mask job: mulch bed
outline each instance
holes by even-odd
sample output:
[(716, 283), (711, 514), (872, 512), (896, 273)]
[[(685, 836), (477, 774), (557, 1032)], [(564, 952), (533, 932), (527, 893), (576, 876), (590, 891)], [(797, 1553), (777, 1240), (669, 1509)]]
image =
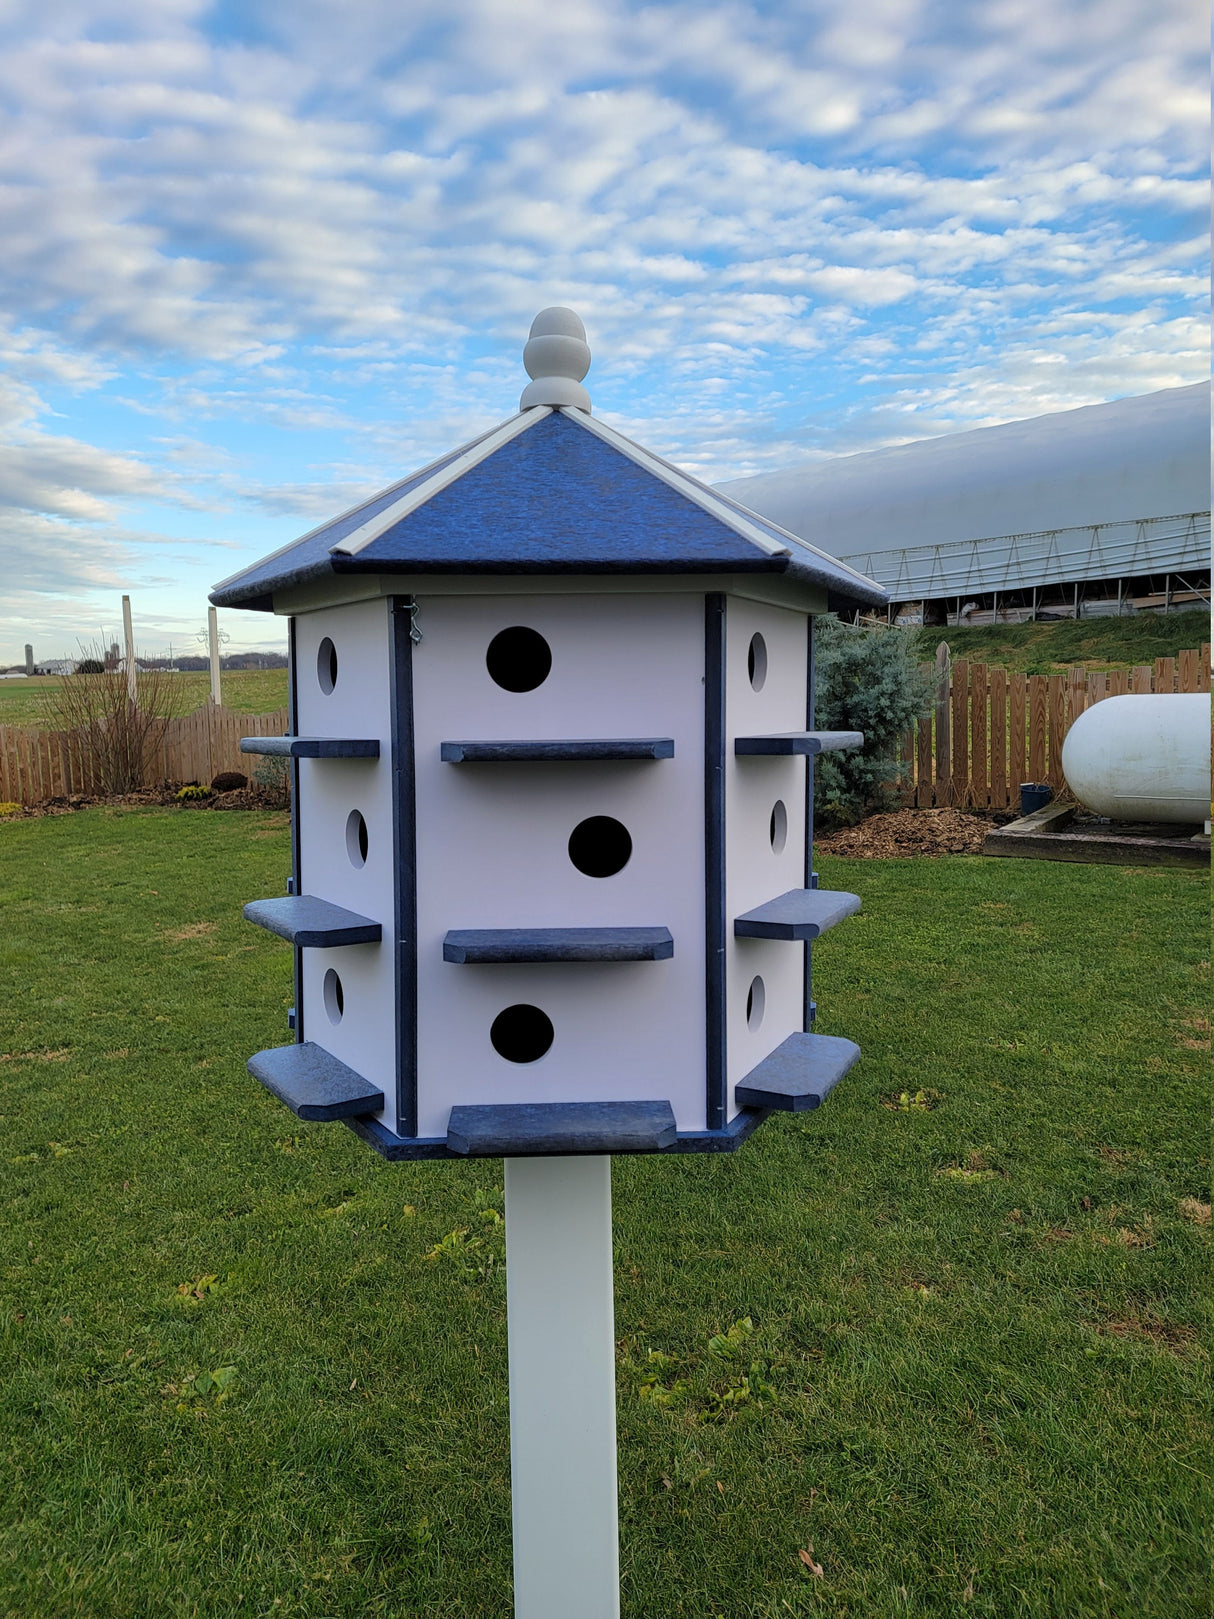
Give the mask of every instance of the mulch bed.
[(178, 801), (175, 796), (182, 783), (166, 783), (159, 786), (120, 796), (71, 795), (51, 798), (36, 804), (11, 811), (0, 819), (15, 820), (69, 814), (88, 807), (101, 806), (134, 808), (169, 807), (184, 811), (211, 810), (268, 810), (285, 808), (278, 796), (264, 792), (260, 787), (253, 786), (224, 793), (212, 793), (208, 798)]
[(980, 854), (986, 836), (992, 827), (1006, 824), (1015, 818), (1015, 812), (991, 812), (944, 807), (935, 809), (905, 809), (873, 815), (856, 826), (815, 836), (815, 848), (828, 853), (854, 858), (889, 858), (954, 854)]

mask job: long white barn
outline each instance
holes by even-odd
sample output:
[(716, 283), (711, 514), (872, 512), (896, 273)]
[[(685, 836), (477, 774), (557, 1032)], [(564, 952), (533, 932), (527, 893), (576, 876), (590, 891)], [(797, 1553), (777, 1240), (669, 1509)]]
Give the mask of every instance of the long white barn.
[(1210, 597), (1210, 413), (1208, 388), (1199, 384), (864, 453), (813, 462), (722, 484), (721, 491), (885, 584), (910, 621), (978, 623), (1034, 616), (1078, 616), (1201, 605)]

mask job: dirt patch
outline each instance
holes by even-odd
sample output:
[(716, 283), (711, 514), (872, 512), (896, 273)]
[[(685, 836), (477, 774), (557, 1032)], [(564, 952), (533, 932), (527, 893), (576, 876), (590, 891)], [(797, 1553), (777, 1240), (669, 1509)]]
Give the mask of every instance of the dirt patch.
[(1189, 1324), (1167, 1321), (1151, 1311), (1131, 1308), (1125, 1314), (1086, 1323), (1096, 1332), (1116, 1337), (1149, 1341), (1174, 1351), (1185, 1349), (1196, 1344), (1199, 1339), (1198, 1327)]
[(987, 832), (1016, 818), (1013, 813), (984, 812), (946, 807), (934, 809), (904, 809), (871, 816), (857, 826), (815, 836), (815, 846), (820, 851), (853, 858), (891, 858), (956, 854), (980, 854)]
[(162, 937), (174, 941), (186, 941), (210, 935), (217, 931), (217, 924), (210, 921), (200, 921), (185, 925), (179, 929), (165, 932)]

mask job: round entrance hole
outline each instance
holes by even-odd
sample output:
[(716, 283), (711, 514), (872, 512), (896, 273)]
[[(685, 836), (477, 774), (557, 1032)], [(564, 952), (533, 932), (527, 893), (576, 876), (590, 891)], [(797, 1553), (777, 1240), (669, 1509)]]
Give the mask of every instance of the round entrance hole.
[(341, 980), (336, 971), (330, 968), (326, 971), (323, 983), (322, 997), (325, 1010), (330, 1022), (335, 1025), (341, 1022), (344, 1012), (344, 994)]
[(757, 1031), (762, 1024), (765, 1008), (765, 986), (761, 977), (756, 976), (749, 987), (746, 1006), (746, 1018), (748, 1029), (752, 1032)]
[(486, 665), (491, 678), (500, 688), (519, 693), (534, 690), (546, 680), (553, 664), (550, 645), (536, 630), (523, 626), (511, 626), (494, 636), (486, 652)]
[(518, 1064), (524, 1064), (536, 1061), (545, 1055), (553, 1043), (554, 1031), (552, 1022), (542, 1010), (534, 1005), (519, 1003), (505, 1009), (495, 1018), (490, 1031), (490, 1040), (496, 1052), (506, 1060)]
[(768, 664), (768, 655), (764, 637), (757, 633), (752, 636), (749, 644), (747, 661), (749, 681), (754, 691), (758, 692), (762, 690), (767, 676)]
[(786, 807), (782, 800), (777, 800), (772, 810), (769, 825), (769, 836), (772, 849), (774, 853), (778, 854), (782, 852), (786, 843), (788, 827), (788, 820)]
[(594, 816), (582, 821), (572, 832), (568, 845), (569, 857), (576, 868), (585, 875), (596, 878), (605, 878), (615, 875), (627, 864), (632, 852), (632, 839), (626, 827), (616, 819), (606, 816)]
[(369, 841), (366, 823), (361, 813), (356, 809), (351, 811), (346, 821), (345, 840), (348, 857), (353, 867), (361, 868), (365, 865), (368, 853)]
[(337, 682), (338, 674), (338, 661), (334, 643), (329, 637), (325, 637), (320, 644), (317, 657), (317, 677), (322, 690), (325, 694), (331, 694)]

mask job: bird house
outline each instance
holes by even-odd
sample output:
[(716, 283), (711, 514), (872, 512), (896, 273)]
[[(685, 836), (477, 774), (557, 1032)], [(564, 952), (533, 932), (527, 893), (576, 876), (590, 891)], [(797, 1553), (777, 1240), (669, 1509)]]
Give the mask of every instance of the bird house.
[(580, 320), (565, 308), (538, 315), (523, 355), (531, 381), (511, 418), (217, 587), (212, 602), (286, 615), (290, 642), (290, 735), (244, 740), (245, 752), (283, 755), (292, 770), (293, 869), (288, 895), (247, 904), (247, 917), (295, 947), (294, 1042), (255, 1054), (250, 1071), (303, 1119), (343, 1119), (387, 1158), (730, 1150), (773, 1110), (816, 1107), (860, 1054), (852, 1041), (812, 1033), (811, 945), (860, 905), (854, 895), (817, 888), (812, 869), (812, 759), (863, 738), (813, 729), (813, 616), (839, 604), (884, 603), (882, 588), (812, 545), (723, 497), (593, 416), (583, 381), (591, 359)]

